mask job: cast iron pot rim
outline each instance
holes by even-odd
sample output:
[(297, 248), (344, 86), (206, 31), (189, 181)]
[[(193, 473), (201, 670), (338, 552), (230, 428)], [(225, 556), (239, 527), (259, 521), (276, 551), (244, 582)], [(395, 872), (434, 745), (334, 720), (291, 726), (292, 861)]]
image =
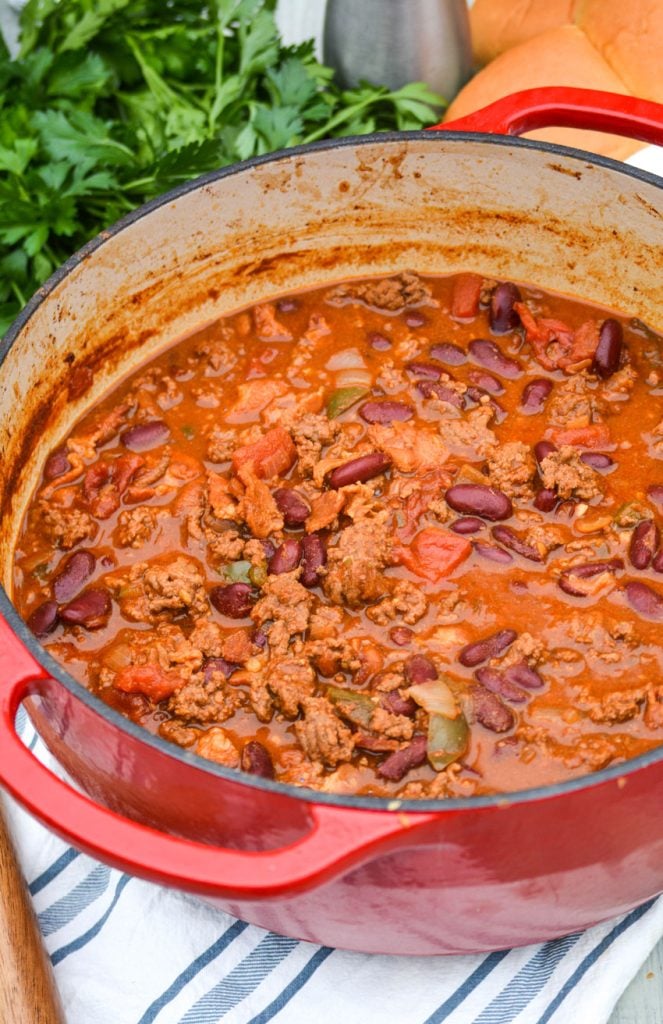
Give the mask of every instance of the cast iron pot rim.
[[(311, 804), (326, 804), (342, 808), (400, 812), (465, 811), (481, 808), (502, 808), (512, 805), (550, 799), (618, 780), (663, 760), (663, 745), (628, 761), (560, 783), (493, 795), (459, 798), (415, 799), (369, 796), (352, 796), (323, 792), (265, 779), (234, 769), (226, 768), (181, 748), (126, 718), (79, 683), (42, 647), (18, 614), (5, 589), (0, 585), (0, 613), (39, 664), (74, 697), (119, 729), (160, 752), (198, 770), (233, 783), (293, 798)], [(32, 297), (13, 323), (0, 343), (0, 368), (20, 332), (43, 301), (78, 264), (114, 236), (160, 207), (208, 184), (262, 165), (287, 160), (314, 152), (375, 144), (415, 141), (433, 145), (439, 143), (463, 144), (469, 142), (536, 150), (555, 156), (566, 156), (663, 188), (663, 178), (615, 160), (570, 147), (523, 138), (485, 133), (422, 130), (407, 132), (381, 132), (309, 143), (242, 161), (192, 179), (140, 206), (90, 240), (55, 271)]]

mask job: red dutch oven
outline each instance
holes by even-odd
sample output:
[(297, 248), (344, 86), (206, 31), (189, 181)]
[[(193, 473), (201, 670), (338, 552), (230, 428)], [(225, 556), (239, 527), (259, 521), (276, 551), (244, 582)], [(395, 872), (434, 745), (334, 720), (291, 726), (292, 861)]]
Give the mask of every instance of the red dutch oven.
[[(525, 280), (622, 309), (661, 329), (662, 181), (644, 172), (590, 154), (511, 136), (550, 124), (607, 130), (655, 143), (663, 139), (663, 106), (622, 96), (555, 88), (517, 94), (441, 131), (378, 135), (315, 144), (235, 166), (197, 180), (141, 208), (78, 252), (34, 297), (3, 341), (0, 374), (0, 568), (6, 589), (0, 600), (0, 782), (35, 816), (76, 847), (124, 871), (209, 898), (233, 915), (292, 937), (367, 952), (434, 954), (489, 950), (557, 937), (630, 909), (663, 889), (663, 749), (564, 784), (495, 797), (407, 802), (309, 791), (237, 773), (198, 758), (136, 727), (82, 688), (35, 642), (11, 605), (11, 555), (22, 513), (46, 452), (113, 380), (192, 327), (283, 290), (411, 267), (425, 274), (473, 269), (492, 277)], [(15, 735), (14, 717), (23, 700), (39, 732), (76, 788), (44, 768)]]

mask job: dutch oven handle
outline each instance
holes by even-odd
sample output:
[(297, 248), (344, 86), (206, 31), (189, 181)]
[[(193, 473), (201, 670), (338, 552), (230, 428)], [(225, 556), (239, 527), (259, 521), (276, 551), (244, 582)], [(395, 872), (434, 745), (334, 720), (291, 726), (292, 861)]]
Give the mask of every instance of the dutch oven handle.
[(310, 829), (298, 842), (276, 849), (261, 852), (232, 850), (186, 840), (127, 819), (79, 793), (41, 764), (16, 734), (14, 722), (19, 705), (27, 697), (38, 694), (49, 677), (0, 616), (0, 782), (28, 810), (52, 830), (79, 849), (115, 867), (148, 880), (198, 893), (236, 899), (271, 899), (314, 888), (372, 857), (379, 846), (381, 854), (399, 843), (407, 833), (436, 819), (436, 814), (405, 814), (310, 804)]
[(506, 96), (485, 107), (462, 118), (433, 126), (430, 130), (446, 130), (479, 133), (517, 135), (547, 127), (565, 127), (601, 131), (625, 136), (656, 145), (663, 145), (663, 105), (649, 100), (603, 91), (559, 86), (529, 89)]

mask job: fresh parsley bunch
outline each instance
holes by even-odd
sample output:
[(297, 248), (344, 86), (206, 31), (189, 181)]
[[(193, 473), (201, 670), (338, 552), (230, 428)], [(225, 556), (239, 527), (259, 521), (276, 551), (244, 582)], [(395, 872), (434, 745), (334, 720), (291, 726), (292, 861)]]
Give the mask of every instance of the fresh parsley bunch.
[(322, 138), (387, 129), (413, 129), (432, 122), (444, 100), (419, 82), (395, 91), (366, 84), (344, 92), (334, 84), (331, 71), (314, 59), (312, 42), (291, 48), (281, 44), (274, 18), (275, 0), (144, 0), (29, 0), (21, 15), (20, 52), (14, 61), (0, 38), (0, 334), (46, 277), (74, 251), (100, 230), (147, 199), (201, 173), (258, 154)]

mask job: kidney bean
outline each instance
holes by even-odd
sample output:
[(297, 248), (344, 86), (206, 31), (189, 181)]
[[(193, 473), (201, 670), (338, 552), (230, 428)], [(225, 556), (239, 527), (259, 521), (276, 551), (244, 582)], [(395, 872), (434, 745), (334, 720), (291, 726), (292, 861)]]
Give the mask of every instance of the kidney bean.
[(91, 630), (100, 628), (106, 624), (111, 613), (111, 600), (109, 592), (104, 588), (96, 588), (85, 591), (67, 604), (60, 608), (60, 617), (62, 621), (70, 625), (79, 625)]
[(425, 380), (417, 382), (417, 390), (426, 398), (436, 398), (449, 404), (459, 409), (463, 408), (463, 398), (450, 387), (442, 383)]
[(657, 505), (663, 509), (663, 485), (656, 484), (649, 486), (647, 493), (648, 497)]
[(414, 636), (414, 631), (405, 626), (395, 626), (389, 632), (389, 634), (391, 641), (399, 646), (405, 646), (409, 644)]
[(250, 740), (243, 746), (241, 757), (241, 769), (247, 773), (261, 777), (270, 779), (274, 778), (274, 768), (271, 756), (263, 744), (255, 740)]
[(615, 463), (607, 454), (596, 452), (583, 452), (580, 456), (581, 461), (586, 464), (597, 470), (613, 467)]
[(409, 311), (405, 316), (405, 322), (407, 326), (414, 328), (423, 326), (427, 321), (425, 315), (417, 310)]
[(467, 355), (465, 351), (455, 344), (448, 342), (443, 342), (435, 345), (430, 349), (430, 356), (448, 365), (457, 366), (464, 364), (467, 360)]
[(476, 517), (466, 516), (458, 519), (448, 526), (452, 531), (462, 535), (475, 533), (484, 528), (484, 522), (480, 519)]
[(663, 548), (661, 548), (654, 557), (652, 561), (652, 568), (655, 572), (659, 573), (663, 573)]
[(549, 512), (554, 509), (558, 501), (558, 496), (554, 490), (542, 488), (536, 495), (533, 502), (534, 506), (540, 511), (545, 512)]
[(474, 548), (477, 554), (491, 561), (502, 564), (507, 564), (513, 562), (513, 555), (501, 548), (496, 546), (483, 543), (475, 543)]
[(212, 604), (220, 613), (231, 618), (238, 619), (248, 616), (253, 605), (253, 589), (248, 583), (238, 582), (233, 584), (214, 586), (210, 592), (209, 597)]
[(522, 703), (527, 700), (527, 696), (526, 692), (509, 680), (500, 672), (492, 668), (486, 666), (479, 669), (474, 673), (476, 680), (490, 691), (514, 703)]
[(459, 660), (465, 667), (473, 667), (479, 665), (490, 658), (500, 656), (517, 639), (517, 633), (513, 630), (501, 630), (482, 639), (471, 643), (463, 647), (459, 653)]
[(276, 306), (279, 313), (288, 313), (296, 311), (299, 307), (299, 303), (296, 299), (289, 297), (285, 297), (278, 300)]
[(369, 343), (372, 348), (379, 351), (385, 351), (390, 349), (392, 345), (391, 340), (379, 332), (371, 332), (368, 336)]
[(539, 549), (527, 543), (520, 538), (516, 532), (509, 527), (500, 525), (492, 528), (491, 532), (494, 539), (503, 546), (529, 560), (540, 563), (545, 560), (544, 556)]
[(539, 464), (547, 457), (551, 454), (558, 451), (557, 447), (552, 442), (545, 440), (541, 440), (535, 444), (534, 449), (535, 458)]
[(265, 559), (268, 561), (274, 555), (276, 549), (276, 545), (271, 541), (267, 539), (264, 539), (260, 542), (264, 553)]
[(137, 424), (129, 428), (120, 435), (120, 439), (123, 445), (133, 451), (142, 451), (154, 448), (165, 443), (170, 435), (170, 429), (163, 420), (153, 420), (148, 422)]
[(302, 538), (301, 545), (302, 550), (301, 563), (301, 570), (299, 581), (303, 586), (310, 588), (319, 584), (321, 578), (318, 570), (326, 564), (327, 558), (326, 542), (321, 533), (313, 533)]
[(267, 647), (268, 637), (265, 631), (261, 628), (257, 628), (252, 632), (251, 639), (252, 643), (263, 650)]
[(505, 678), (510, 682), (526, 689), (532, 689), (541, 688), (544, 684), (543, 680), (538, 672), (524, 660), (505, 669), (503, 673)]
[(311, 511), (310, 507), (297, 490), (286, 488), (278, 488), (273, 492), (273, 496), (279, 511), (283, 517), (285, 526), (291, 528), (298, 528), (303, 526)]
[(586, 596), (585, 591), (573, 583), (574, 579), (586, 579), (605, 572), (614, 572), (625, 567), (622, 558), (613, 558), (602, 562), (584, 563), (573, 566), (563, 572), (558, 579), (558, 585), (564, 592), (573, 596)]
[(493, 375), (483, 371), (471, 371), (468, 375), (469, 380), (476, 386), (480, 388), (484, 391), (492, 395), (496, 395), (503, 394), (505, 390), (504, 385)]
[(425, 764), (427, 753), (427, 736), (416, 734), (408, 746), (396, 751), (384, 760), (376, 769), (378, 775), (391, 781), (399, 781), (412, 769)]
[(626, 584), (625, 589), (626, 597), (630, 606), (641, 615), (646, 618), (658, 621), (663, 619), (663, 596), (645, 583), (633, 581)]
[(238, 669), (238, 665), (230, 662), (222, 658), (218, 657), (216, 658), (210, 658), (205, 661), (204, 668), (204, 676), (205, 682), (209, 682), (213, 677), (215, 673), (220, 673), (227, 678)]
[(484, 686), (478, 683), (473, 685), (470, 691), (475, 716), (478, 722), (486, 728), (495, 733), (501, 733), (509, 731), (515, 724), (515, 713), (503, 703), (498, 696), (490, 691)]
[(512, 503), (508, 496), (498, 490), (482, 484), (456, 484), (447, 490), (445, 496), (446, 502), (454, 511), (464, 514), (474, 515), (493, 521), (509, 518), (513, 511)]
[(412, 418), (414, 411), (411, 406), (401, 402), (389, 400), (366, 401), (358, 410), (360, 417), (370, 424), (389, 424), (395, 421), (403, 422)]
[(68, 472), (72, 468), (65, 448), (59, 448), (50, 454), (47, 459), (44, 468), (44, 478), (49, 481), (56, 479)]
[(382, 694), (380, 700), (381, 707), (393, 714), (404, 715), (408, 717), (413, 717), (416, 713), (418, 705), (411, 697), (404, 698), (397, 688)]
[(620, 362), (623, 343), (623, 330), (621, 324), (613, 318), (608, 318), (602, 323), (599, 334), (599, 340), (595, 354), (592, 368), (595, 373), (603, 379), (607, 379), (618, 370)]
[(552, 381), (546, 378), (536, 378), (528, 383), (523, 390), (521, 400), (521, 408), (524, 413), (528, 415), (532, 415), (540, 413), (543, 409), (552, 389)]
[(274, 554), (268, 562), (268, 573), (275, 575), (294, 571), (299, 565), (302, 553), (302, 546), (300, 541), (293, 538), (288, 538), (282, 544), (278, 546)]
[(641, 520), (633, 530), (629, 547), (629, 558), (634, 568), (641, 570), (646, 569), (650, 564), (659, 546), (660, 538), (660, 532), (653, 520)]
[(442, 371), (440, 367), (428, 362), (420, 361), (413, 361), (406, 364), (406, 369), (415, 376), (437, 381), (440, 378)]
[(405, 677), (409, 684), (414, 685), (433, 680), (438, 679), (438, 672), (433, 662), (426, 656), (419, 654), (415, 654), (406, 661), (404, 667), (404, 671)]
[(515, 379), (522, 375), (522, 368), (518, 362), (504, 354), (494, 342), (486, 339), (475, 339), (469, 343), (469, 352), (476, 360), (488, 369), (508, 379)]
[(391, 464), (390, 458), (383, 453), (375, 452), (352, 460), (330, 471), (327, 477), (329, 485), (335, 489), (352, 484), (365, 482), (385, 472)]
[(57, 573), (52, 582), (53, 593), (57, 602), (64, 603), (71, 600), (83, 587), (92, 575), (96, 566), (95, 556), (90, 551), (78, 551), (67, 557), (58, 569)]
[(27, 626), (37, 638), (43, 638), (52, 632), (58, 624), (59, 618), (58, 606), (56, 602), (48, 600), (39, 605), (30, 615), (27, 620)]
[(491, 330), (496, 334), (503, 334), (513, 331), (520, 323), (520, 317), (514, 307), (515, 303), (521, 301), (521, 294), (517, 286), (510, 282), (504, 282), (497, 285), (492, 294), (488, 315)]

